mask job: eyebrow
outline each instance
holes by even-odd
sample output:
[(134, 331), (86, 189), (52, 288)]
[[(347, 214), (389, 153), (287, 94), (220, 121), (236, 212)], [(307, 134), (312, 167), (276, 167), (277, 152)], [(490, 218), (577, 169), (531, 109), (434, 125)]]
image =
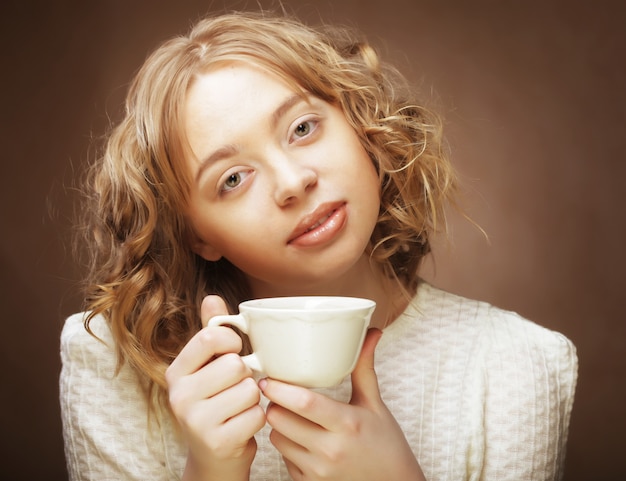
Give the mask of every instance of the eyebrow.
[[(218, 161), (235, 155), (239, 152), (239, 148), (233, 144), (228, 144), (217, 149), (200, 162), (200, 166), (195, 176), (196, 183), (199, 181), (204, 172), (209, 166)], [(270, 124), (271, 128), (275, 128), (279, 121), (288, 111), (301, 102), (309, 102), (308, 96), (304, 93), (295, 93), (284, 100), (273, 112), (270, 117)]]
[(281, 117), (285, 115), (288, 111), (298, 104), (302, 102), (309, 102), (308, 98), (305, 94), (301, 93), (297, 93), (289, 97), (276, 108), (271, 117), (271, 126), (274, 127), (277, 125)]

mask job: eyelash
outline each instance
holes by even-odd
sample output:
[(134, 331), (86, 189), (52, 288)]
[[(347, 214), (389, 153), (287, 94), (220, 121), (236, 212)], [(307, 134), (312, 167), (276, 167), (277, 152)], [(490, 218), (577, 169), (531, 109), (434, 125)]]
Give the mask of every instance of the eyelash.
[[(239, 188), (249, 175), (253, 175), (251, 170), (240, 170), (242, 171), (231, 172), (221, 184), (220, 190), (220, 194), (227, 194)], [(238, 184), (232, 187), (228, 187), (227, 184), (232, 178), (237, 176), (239, 179)]]
[[(305, 139), (311, 136), (318, 130), (319, 120), (315, 119), (309, 119), (304, 121), (298, 122), (293, 130), (292, 134), (290, 138), (289, 143), (300, 141), (301, 139)], [(297, 135), (298, 129), (304, 125), (308, 125), (310, 130), (302, 136)]]
[[(298, 142), (311, 136), (316, 133), (319, 125), (319, 120), (315, 119), (309, 119), (297, 123), (293, 130), (292, 134), (289, 140), (289, 143)], [(242, 170), (230, 173), (222, 183), (219, 191), (221, 195), (225, 195), (241, 187), (242, 183), (246, 182), (247, 177), (252, 174), (252, 170)], [(305, 125), (309, 126), (309, 131), (301, 136), (297, 135), (298, 129)], [(237, 185), (230, 187), (226, 184), (233, 179), (233, 177), (239, 177)]]

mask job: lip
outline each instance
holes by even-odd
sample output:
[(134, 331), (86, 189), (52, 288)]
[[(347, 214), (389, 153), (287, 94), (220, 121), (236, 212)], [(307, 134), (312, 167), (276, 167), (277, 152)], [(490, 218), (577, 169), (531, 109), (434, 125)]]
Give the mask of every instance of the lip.
[(315, 210), (302, 218), (290, 235), (287, 244), (291, 245), (306, 246), (315, 246), (324, 243), (333, 238), (335, 234), (341, 230), (346, 220), (345, 202), (333, 202), (319, 205)]

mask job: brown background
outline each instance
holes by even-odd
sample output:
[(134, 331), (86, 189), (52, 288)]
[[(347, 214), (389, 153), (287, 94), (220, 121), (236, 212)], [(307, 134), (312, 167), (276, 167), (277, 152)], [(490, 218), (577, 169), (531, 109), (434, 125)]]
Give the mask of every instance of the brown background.
[[(512, 309), (544, 325), (563, 332), (577, 344), (580, 360), (580, 378), (572, 422), (566, 480), (625, 480), (624, 449), (626, 382), (624, 292), (625, 180), (625, 10), (621, 2), (494, 1), (489, 3), (458, 0), (351, 1), (284, 1), (288, 7), (307, 19), (349, 23), (362, 28), (426, 93), (435, 92), (447, 116), (451, 146), (466, 185), (466, 205), (471, 215), (490, 235), (490, 244), (468, 223), (453, 217), (454, 245), (438, 247), (435, 282), (444, 287)], [(0, 341), (0, 478), (8, 480), (62, 480), (65, 474), (57, 396), (58, 338), (63, 318), (81, 307), (76, 282), (80, 275), (67, 248), (74, 173), (88, 157), (92, 136), (101, 134), (110, 118), (117, 119), (126, 84), (149, 50), (164, 38), (186, 30), (190, 22), (209, 9), (224, 10), (222, 1), (109, 0), (105, 1), (3, 1), (2, 6), (2, 101), (0, 217), (0, 302), (2, 322)], [(231, 2), (227, 7), (244, 8), (247, 2)]]

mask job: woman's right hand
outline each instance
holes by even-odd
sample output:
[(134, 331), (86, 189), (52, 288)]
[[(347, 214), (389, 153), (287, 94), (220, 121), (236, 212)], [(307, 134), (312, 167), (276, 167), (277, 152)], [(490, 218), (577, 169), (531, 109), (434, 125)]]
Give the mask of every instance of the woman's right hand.
[(250, 467), (256, 452), (256, 443), (253, 437), (265, 424), (265, 413), (259, 404), (260, 392), (250, 369), (242, 362), (238, 353), (242, 347), (241, 338), (229, 327), (206, 327), (210, 317), (228, 313), (223, 300), (216, 296), (208, 296), (202, 302), (201, 317), (203, 328), (184, 347), (166, 371), (170, 405), (181, 427), (189, 449), (183, 480), (248, 480)]

